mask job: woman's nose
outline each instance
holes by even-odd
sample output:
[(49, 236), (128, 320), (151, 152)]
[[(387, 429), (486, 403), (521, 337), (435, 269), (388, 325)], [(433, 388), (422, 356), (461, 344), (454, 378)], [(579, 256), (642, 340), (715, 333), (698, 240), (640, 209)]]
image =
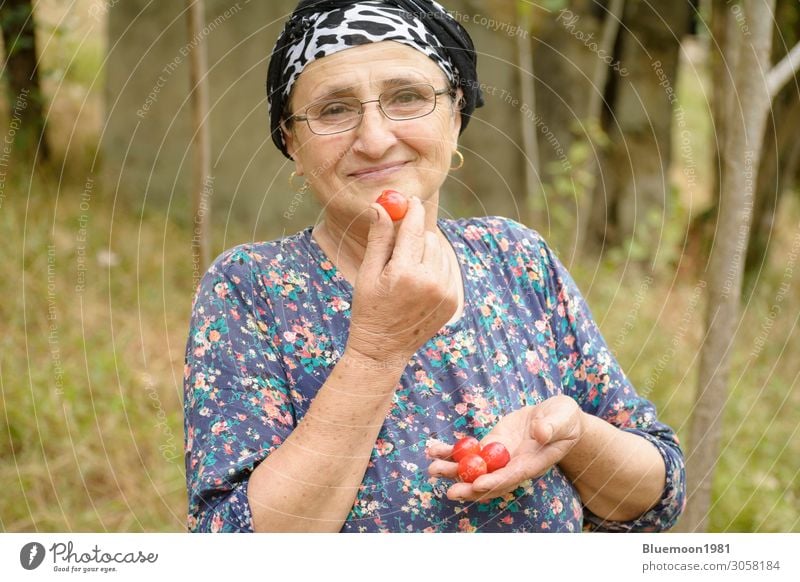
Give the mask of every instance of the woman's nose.
[(352, 148), (374, 158), (380, 158), (390, 146), (397, 142), (394, 130), (394, 122), (384, 115), (377, 102), (363, 104), (363, 110), (361, 122), (355, 130), (356, 138)]

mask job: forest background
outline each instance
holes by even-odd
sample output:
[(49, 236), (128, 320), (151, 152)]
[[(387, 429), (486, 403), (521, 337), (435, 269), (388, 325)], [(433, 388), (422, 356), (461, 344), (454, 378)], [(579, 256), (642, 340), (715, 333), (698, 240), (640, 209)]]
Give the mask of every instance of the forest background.
[[(460, 140), (466, 163), (444, 186), (442, 216), (505, 215), (540, 231), (574, 276), (611, 348), (638, 391), (655, 402), (664, 421), (676, 428), (688, 456), (691, 505), (678, 528), (687, 531), (800, 532), (800, 422), (797, 259), (800, 252), (800, 139), (800, 87), (797, 76), (800, 5), (796, 0), (651, 2), (637, 0), (443, 1), (473, 36), (479, 53), (479, 77), (486, 101)], [(295, 2), (96, 0), (7, 0), (0, 5), (2, 30), (0, 124), (0, 228), (7, 243), (0, 255), (0, 478), (0, 531), (182, 531), (185, 527), (182, 402), (183, 361), (192, 295), (209, 259), (240, 242), (274, 239), (316, 222), (320, 212), (310, 195), (293, 192), (288, 181), (292, 168), (269, 139), (264, 86), (269, 50)]]

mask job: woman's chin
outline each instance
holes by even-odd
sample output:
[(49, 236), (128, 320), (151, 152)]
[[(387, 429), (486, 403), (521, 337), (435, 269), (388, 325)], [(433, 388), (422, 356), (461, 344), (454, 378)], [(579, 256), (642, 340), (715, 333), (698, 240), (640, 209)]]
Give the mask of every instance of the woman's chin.
[[(398, 192), (408, 198), (415, 196), (424, 202), (430, 201), (433, 197), (433, 193), (427, 189), (418, 176), (408, 174), (402, 175), (399, 172), (389, 179), (362, 180), (358, 179), (351, 181), (347, 188), (354, 197), (369, 203), (375, 202), (378, 197), (386, 190), (393, 190)], [(432, 185), (429, 187), (433, 188), (436, 186)]]
[(352, 185), (352, 190), (358, 198), (373, 202), (377, 199), (380, 194), (387, 190), (394, 190), (399, 192), (405, 196), (411, 196), (413, 193), (408, 190), (408, 181), (388, 180), (383, 181), (367, 182), (364, 183), (360, 182)]

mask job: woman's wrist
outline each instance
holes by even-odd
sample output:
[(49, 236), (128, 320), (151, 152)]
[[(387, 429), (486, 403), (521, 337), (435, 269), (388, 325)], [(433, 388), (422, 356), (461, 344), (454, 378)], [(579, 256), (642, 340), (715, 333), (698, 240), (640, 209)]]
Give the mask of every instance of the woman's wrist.
[(616, 429), (603, 420), (578, 409), (578, 438), (559, 464), (564, 471), (573, 476), (576, 481), (586, 476), (587, 470), (597, 458), (597, 452), (596, 447), (597, 443), (605, 439), (609, 438), (608, 431)]
[(599, 417), (582, 412), (583, 433), (581, 437), (558, 465), (574, 484), (586, 506), (597, 516), (612, 521), (628, 521), (641, 515), (658, 502), (664, 486), (665, 472), (663, 461), (657, 449), (643, 437), (623, 431)]
[(410, 357), (393, 352), (388, 351), (381, 353), (368, 353), (348, 343), (345, 348), (344, 352), (340, 361), (355, 369), (362, 370), (367, 373), (372, 372), (378, 372), (384, 375), (394, 373), (401, 374), (408, 364)]

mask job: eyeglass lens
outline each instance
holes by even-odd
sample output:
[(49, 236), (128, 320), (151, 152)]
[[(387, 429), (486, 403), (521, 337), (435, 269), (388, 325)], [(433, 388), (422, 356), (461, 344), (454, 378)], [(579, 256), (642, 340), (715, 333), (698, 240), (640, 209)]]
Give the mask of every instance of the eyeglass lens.
[[(420, 117), (430, 114), (436, 107), (436, 90), (430, 84), (417, 84), (390, 89), (382, 93), (377, 100), (383, 113), (389, 118), (395, 120), (406, 120)], [(308, 108), (306, 116), (310, 128), (314, 133), (323, 134), (337, 133), (349, 130), (360, 124), (363, 111), (363, 106), (361, 101), (354, 97), (344, 97), (315, 104)]]

